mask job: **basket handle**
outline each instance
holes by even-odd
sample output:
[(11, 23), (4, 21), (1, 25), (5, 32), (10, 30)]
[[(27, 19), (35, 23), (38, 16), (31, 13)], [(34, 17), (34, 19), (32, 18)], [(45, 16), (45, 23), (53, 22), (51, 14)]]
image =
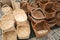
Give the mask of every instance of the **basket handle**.
[(2, 6), (2, 8), (6, 7), (10, 7), (6, 4)]
[(19, 9), (20, 7), (20, 2), (19, 2), (15, 0), (11, 0), (12, 5), (13, 9)]

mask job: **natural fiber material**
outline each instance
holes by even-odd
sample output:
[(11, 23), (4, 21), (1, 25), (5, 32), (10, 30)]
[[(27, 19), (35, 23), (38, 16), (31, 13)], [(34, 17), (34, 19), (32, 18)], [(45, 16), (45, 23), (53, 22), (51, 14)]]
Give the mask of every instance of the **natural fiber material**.
[(44, 9), (44, 5), (50, 1), (51, 0), (35, 0), (35, 2), (38, 6), (39, 7), (42, 9)]
[(18, 22), (22, 22), (28, 19), (27, 18), (27, 17), (25, 13), (22, 9), (17, 9), (19, 10), (14, 10), (13, 14), (15, 18), (16, 21)]
[(7, 30), (11, 28), (11, 27), (15, 27), (14, 26), (15, 21), (13, 15), (11, 14), (7, 14), (3, 16), (2, 19), (2, 24), (1, 29), (3, 30)]
[(31, 16), (36, 19), (44, 19), (45, 17), (42, 9), (40, 8), (35, 8), (28, 6), (28, 10), (31, 12)]
[(20, 6), (19, 2), (16, 2), (14, 3), (15, 7), (15, 11), (14, 9), (13, 14), (17, 24), (17, 30), (18, 38), (20, 39), (24, 39), (29, 38), (30, 32), (30, 28), (29, 24), (27, 20), (27, 16), (24, 10), (20, 9), (19, 4)]
[(33, 10), (31, 14), (33, 18), (38, 19), (44, 19), (45, 18), (44, 15), (43, 10), (39, 8), (35, 9), (34, 12)]
[(55, 17), (56, 10), (54, 10), (53, 5), (53, 3), (51, 2), (47, 2), (49, 3), (46, 3), (44, 7), (44, 11), (46, 18), (47, 19)]
[(12, 15), (12, 8), (6, 4), (1, 7), (3, 8), (1, 8), (3, 13), (6, 14), (10, 14), (11, 13)]
[(30, 3), (25, 2), (21, 2), (21, 5), (20, 5), (23, 10), (27, 13), (28, 12), (27, 5)]
[(44, 20), (43, 19), (41, 20), (34, 19), (33, 17), (29, 15), (29, 19), (30, 17), (32, 27), (36, 35), (36, 37), (42, 37), (46, 35), (48, 35), (46, 34), (50, 31), (50, 27), (48, 23)]
[(21, 39), (25, 39), (29, 38), (30, 34), (30, 29), (29, 22), (27, 20), (22, 22), (17, 23), (17, 30), (18, 38)]
[(35, 32), (37, 38), (38, 37), (42, 37), (46, 35), (47, 35), (50, 30), (49, 25), (48, 26), (47, 22), (43, 21), (40, 22), (35, 24), (35, 26), (33, 28)]
[(60, 12), (59, 10), (56, 14), (56, 25), (59, 26), (60, 26)]
[(48, 19), (47, 22), (48, 23), (50, 27), (54, 27), (56, 24), (56, 18), (50, 18), (52, 19)]
[(9, 0), (0, 0), (0, 1), (2, 4), (6, 4), (10, 6), (11, 6), (11, 1)]
[[(50, 28), (48, 24), (47, 23), (46, 21), (45, 24), (42, 20), (41, 22), (37, 23), (36, 24), (32, 26), (34, 31), (36, 35), (36, 37), (42, 37), (48, 34), (50, 30)], [(32, 24), (33, 24), (33, 23), (32, 22)]]
[(58, 1), (54, 3), (54, 8), (56, 11), (60, 11), (60, 1)]
[(2, 40), (17, 40), (17, 36), (16, 31), (11, 31), (7, 32), (2, 32)]

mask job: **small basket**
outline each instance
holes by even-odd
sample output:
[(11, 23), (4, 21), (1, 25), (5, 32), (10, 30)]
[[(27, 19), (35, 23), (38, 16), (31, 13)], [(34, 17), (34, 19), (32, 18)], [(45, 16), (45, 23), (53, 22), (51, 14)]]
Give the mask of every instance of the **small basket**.
[(17, 30), (18, 38), (21, 39), (28, 39), (30, 35), (30, 26), (28, 21), (26, 20), (27, 21), (17, 23)]
[(47, 20), (48, 19), (55, 17), (56, 10), (54, 10), (53, 6), (53, 2), (50, 2), (46, 3), (44, 7), (44, 12)]
[(1, 24), (1, 29), (5, 31), (5, 30), (8, 31), (12, 26), (14, 29), (14, 25), (15, 21), (14, 18), (12, 14), (6, 14), (8, 15), (3, 15), (2, 19), (1, 20), (2, 24), (1, 22), (2, 26)]
[(2, 32), (2, 40), (17, 40), (17, 35), (15, 29), (14, 31)]
[(1, 7), (3, 8), (1, 8), (3, 13), (6, 14), (12, 14), (12, 10), (13, 11), (11, 7), (6, 4)]

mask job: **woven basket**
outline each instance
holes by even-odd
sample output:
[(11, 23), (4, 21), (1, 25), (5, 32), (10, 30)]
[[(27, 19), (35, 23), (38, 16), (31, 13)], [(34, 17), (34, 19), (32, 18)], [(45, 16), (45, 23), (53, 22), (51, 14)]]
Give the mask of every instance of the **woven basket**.
[(17, 35), (15, 29), (14, 31), (4, 32), (2, 32), (2, 40), (17, 40)]
[(50, 26), (49, 25), (44, 19), (40, 20), (35, 19), (31, 16), (28, 14), (29, 18), (31, 22), (32, 27), (36, 35), (36, 37), (40, 38), (41, 37), (42, 37), (48, 34), (50, 30)]
[(53, 2), (49, 2), (47, 3), (46, 3), (44, 7), (44, 11), (46, 18), (47, 19), (55, 17), (56, 10), (54, 10), (53, 6)]
[(11, 14), (5, 14), (7, 15), (3, 15), (2, 20), (2, 24), (1, 29), (4, 30), (8, 31), (11, 27), (15, 27), (14, 26), (15, 21), (13, 15)]
[(15, 8), (13, 12), (13, 14), (17, 24), (17, 30), (18, 38), (20, 39), (24, 39), (29, 38), (30, 33), (30, 29), (29, 22), (27, 20), (27, 16), (24, 10), (20, 9), (20, 5), (19, 7), (20, 3), (18, 2), (14, 2)]
[(30, 11), (31, 15), (34, 19), (44, 19), (45, 17), (45, 16), (42, 9), (40, 8), (34, 8), (30, 6), (28, 6), (28, 10)]
[(12, 15), (12, 11), (13, 11), (11, 7), (6, 4), (1, 7), (3, 8), (1, 8), (3, 13), (6, 14), (10, 14), (11, 13)]
[(26, 20), (27, 21), (17, 23), (17, 30), (18, 38), (21, 39), (28, 39), (30, 35), (30, 26), (28, 21)]

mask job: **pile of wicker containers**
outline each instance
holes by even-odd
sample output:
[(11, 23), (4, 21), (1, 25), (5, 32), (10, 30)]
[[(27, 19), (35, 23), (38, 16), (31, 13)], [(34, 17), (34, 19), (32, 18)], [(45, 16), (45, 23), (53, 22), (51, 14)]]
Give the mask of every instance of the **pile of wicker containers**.
[(0, 0), (0, 9), (1, 11), (4, 15), (3, 14), (0, 20), (0, 27), (2, 30), (2, 39), (5, 40), (17, 40), (17, 35), (18, 37), (18, 39), (28, 39), (31, 33), (31, 28), (30, 24), (31, 24), (35, 34), (37, 38), (40, 38), (45, 36), (50, 32), (50, 28), (54, 27), (55, 25), (60, 26), (60, 1), (59, 0), (55, 1), (57, 0), (32, 0), (34, 1), (30, 0)]

